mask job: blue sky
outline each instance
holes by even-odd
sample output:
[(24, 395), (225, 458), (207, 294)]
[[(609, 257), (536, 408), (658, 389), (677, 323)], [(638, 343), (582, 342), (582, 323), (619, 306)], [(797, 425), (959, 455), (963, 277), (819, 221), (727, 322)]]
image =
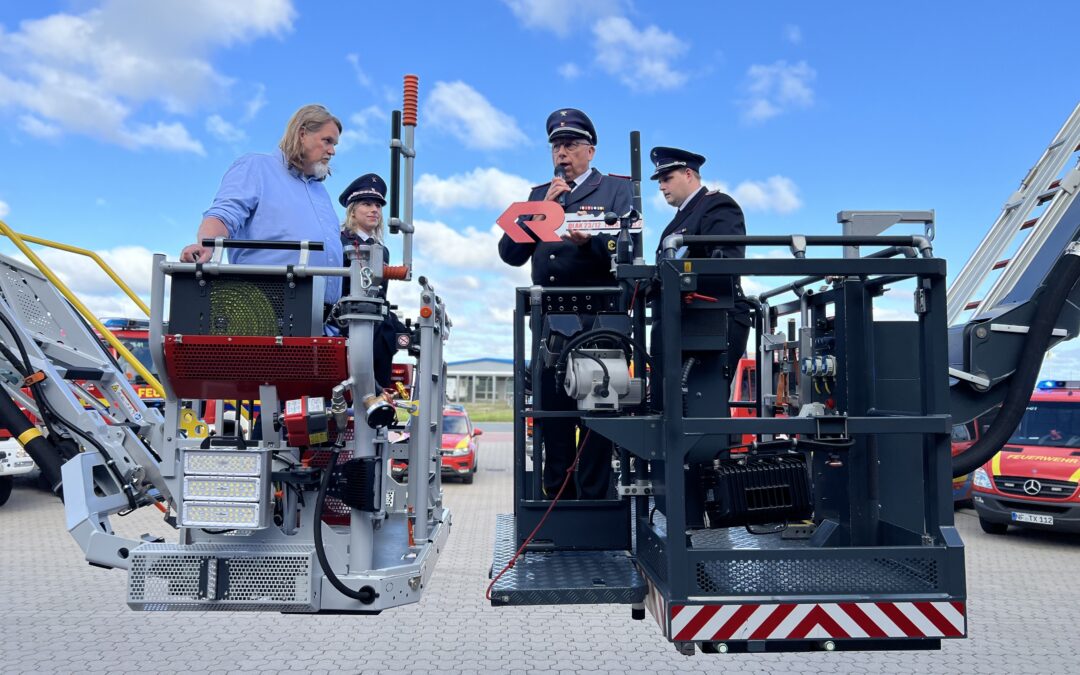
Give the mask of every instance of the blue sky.
[[(628, 174), (628, 132), (638, 128), (645, 147), (675, 144), (708, 156), (702, 176), (742, 202), (750, 233), (839, 233), (834, 214), (841, 209), (937, 209), (936, 250), (956, 273), (1026, 172), (1080, 99), (1080, 77), (1072, 68), (1080, 9), (1061, 2), (1041, 13), (1004, 2), (956, 3), (650, 3), (619, 0), (567, 4), (532, 0), (418, 4), (412, 17), (388, 3), (154, 2), (115, 0), (0, 4), (0, 216), (18, 230), (101, 251), (141, 293), (149, 291), (148, 256), (157, 250), (175, 256), (193, 235), (226, 167), (241, 153), (274, 149), (288, 116), (301, 104), (321, 101), (345, 121), (346, 133), (326, 186), (335, 197), (357, 174), (388, 172), (389, 111), (400, 105), (402, 74), (415, 73), (421, 77), (420, 125), (417, 132), (417, 258), (449, 303), (457, 328), (447, 351), (450, 359), (509, 355), (511, 288), (528, 277), (498, 261), (491, 226), (503, 206), (552, 174), (542, 126), (549, 112), (559, 107), (578, 106), (591, 114), (600, 136), (595, 167)], [(133, 310), (79, 263), (49, 257), (97, 311), (115, 315)], [(649, 252), (672, 212), (655, 199), (655, 183), (644, 184)], [(1080, 360), (1065, 352), (1049, 360), (1044, 374), (1080, 378)], [(396, 288), (393, 295), (406, 309), (415, 305), (410, 288)], [(889, 298), (901, 313), (911, 298)]]

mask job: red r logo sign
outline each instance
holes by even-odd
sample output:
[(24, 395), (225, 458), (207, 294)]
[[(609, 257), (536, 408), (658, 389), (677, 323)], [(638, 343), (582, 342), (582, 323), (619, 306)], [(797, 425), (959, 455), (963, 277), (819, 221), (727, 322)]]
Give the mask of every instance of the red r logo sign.
[[(551, 201), (529, 202), (516, 202), (510, 205), (508, 209), (502, 213), (496, 221), (497, 225), (516, 243), (527, 244), (536, 241), (521, 225), (528, 227), (540, 241), (549, 242), (560, 242), (560, 237), (555, 233), (562, 225), (564, 221), (564, 210), (558, 203)], [(520, 225), (518, 221), (524, 217), (526, 218)], [(542, 220), (536, 217), (543, 216)]]

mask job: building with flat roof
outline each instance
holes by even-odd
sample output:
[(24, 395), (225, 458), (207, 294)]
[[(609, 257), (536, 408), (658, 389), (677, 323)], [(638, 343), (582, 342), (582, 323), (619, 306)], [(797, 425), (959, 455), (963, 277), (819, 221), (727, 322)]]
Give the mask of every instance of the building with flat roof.
[(446, 391), (447, 401), (457, 403), (488, 402), (500, 402), (511, 404), (513, 395), (513, 359), (478, 358), (447, 363), (447, 374)]

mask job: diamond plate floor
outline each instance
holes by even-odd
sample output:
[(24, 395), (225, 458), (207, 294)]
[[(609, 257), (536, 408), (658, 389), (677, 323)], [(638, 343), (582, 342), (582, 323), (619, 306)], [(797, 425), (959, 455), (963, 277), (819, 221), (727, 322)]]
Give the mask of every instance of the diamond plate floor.
[[(492, 603), (498, 605), (605, 604), (636, 603), (642, 601), (646, 592), (645, 580), (625, 552), (608, 551), (525, 552), (498, 580), (492, 590)], [(496, 519), (496, 532), (492, 574), (498, 574), (515, 554), (515, 517), (511, 514), (499, 514)]]

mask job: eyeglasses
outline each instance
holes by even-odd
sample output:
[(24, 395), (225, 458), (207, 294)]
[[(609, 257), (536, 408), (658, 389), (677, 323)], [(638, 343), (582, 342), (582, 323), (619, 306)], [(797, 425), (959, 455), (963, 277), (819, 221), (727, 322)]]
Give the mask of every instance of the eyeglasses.
[(556, 141), (551, 143), (551, 148), (553, 153), (556, 153), (563, 149), (569, 151), (573, 151), (581, 147), (591, 146), (590, 142), (583, 140), (574, 140), (572, 141)]

